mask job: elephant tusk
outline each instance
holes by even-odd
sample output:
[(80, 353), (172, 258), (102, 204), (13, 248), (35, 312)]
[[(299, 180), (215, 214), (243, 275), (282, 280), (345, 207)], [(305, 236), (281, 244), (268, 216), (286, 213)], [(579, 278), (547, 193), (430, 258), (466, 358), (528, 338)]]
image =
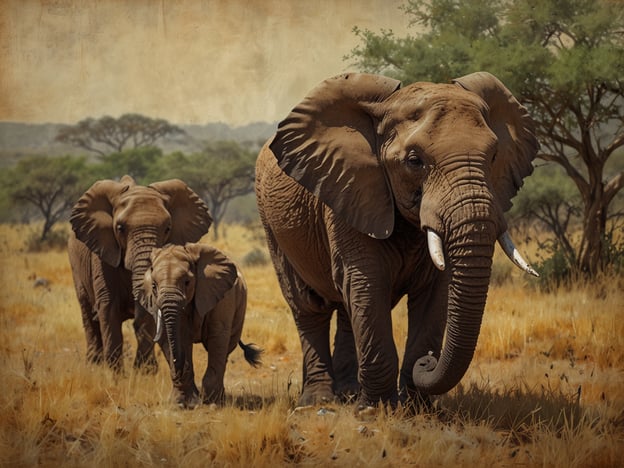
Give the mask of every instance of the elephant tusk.
[(445, 261), (444, 257), (442, 241), (438, 234), (431, 230), (432, 229), (427, 229), (427, 241), (429, 253), (432, 260), (434, 264), (439, 270), (443, 271), (445, 268)]
[(514, 244), (507, 230), (497, 239), (500, 245), (505, 253), (514, 264), (524, 271), (536, 277), (539, 277), (539, 274), (526, 262), (517, 249)]
[(159, 307), (157, 314), (156, 333), (153, 340), (154, 342), (158, 342), (160, 339), (162, 335), (162, 327), (163, 329), (162, 322), (163, 322), (161, 309)]

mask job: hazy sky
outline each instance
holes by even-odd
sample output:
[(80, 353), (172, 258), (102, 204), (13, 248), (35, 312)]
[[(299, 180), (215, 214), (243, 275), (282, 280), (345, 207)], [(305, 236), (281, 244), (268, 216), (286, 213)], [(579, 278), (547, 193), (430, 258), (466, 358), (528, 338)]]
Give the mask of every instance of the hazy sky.
[(351, 30), (355, 26), (372, 30), (391, 29), (403, 36), (407, 31), (407, 21), (400, 7), (402, 0), (21, 0), (0, 0), (0, 121), (74, 123), (86, 117), (118, 116), (129, 111), (166, 119), (174, 123), (203, 123), (220, 121), (235, 125), (258, 121), (279, 121), (310, 89), (323, 79), (352, 69), (342, 58), (359, 42)]

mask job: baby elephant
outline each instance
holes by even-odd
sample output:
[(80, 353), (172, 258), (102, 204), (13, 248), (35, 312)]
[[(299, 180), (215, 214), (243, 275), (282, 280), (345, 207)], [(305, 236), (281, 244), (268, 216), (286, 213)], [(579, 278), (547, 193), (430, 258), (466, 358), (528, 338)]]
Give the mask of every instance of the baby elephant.
[(245, 281), (235, 265), (222, 252), (206, 244), (188, 243), (184, 245), (170, 245), (152, 250), (151, 267), (146, 273), (144, 279), (144, 304), (157, 321), (155, 340), (159, 343), (169, 363), (175, 400), (182, 407), (193, 408), (200, 402), (200, 394), (195, 384), (192, 357), (193, 343), (201, 342), (208, 353), (208, 365), (202, 381), (201, 397), (204, 403), (221, 403), (224, 398), (224, 375), (228, 356), (238, 344), (244, 351), (245, 359), (254, 367), (259, 366), (262, 350), (251, 344), (246, 346), (240, 339), (246, 310), (247, 292)]

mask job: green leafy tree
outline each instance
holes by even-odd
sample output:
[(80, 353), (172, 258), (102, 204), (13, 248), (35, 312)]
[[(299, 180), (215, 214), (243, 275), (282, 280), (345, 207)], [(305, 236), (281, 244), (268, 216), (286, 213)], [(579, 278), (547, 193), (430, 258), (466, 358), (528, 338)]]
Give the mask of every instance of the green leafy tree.
[(602, 268), (603, 250), (610, 205), (624, 185), (624, 170), (608, 171), (608, 159), (620, 154), (624, 141), (624, 9), (619, 1), (601, 0), (408, 0), (403, 9), (410, 24), (419, 28), (413, 35), (398, 37), (391, 31), (353, 30), (362, 41), (347, 58), (361, 70), (386, 74), (408, 82), (423, 80), (443, 82), (479, 70), (487, 70), (499, 77), (526, 106), (536, 122), (538, 135), (542, 148), (537, 157), (561, 166), (574, 185), (580, 197), (581, 238), (576, 253), (576, 268), (592, 275)]
[(118, 179), (126, 174), (132, 176), (138, 183), (143, 184), (155, 181), (150, 178), (150, 174), (154, 172), (154, 168), (157, 166), (159, 161), (163, 156), (162, 149), (151, 146), (146, 146), (112, 153), (99, 157), (99, 163), (94, 167), (99, 179)]
[(213, 220), (213, 231), (215, 239), (219, 237), (219, 227), (230, 201), (237, 197), (253, 192), (254, 188), (255, 153), (234, 141), (218, 141), (207, 144), (201, 152), (188, 155), (179, 152), (168, 155), (163, 158), (159, 174), (160, 177), (176, 177), (183, 180), (197, 193), (204, 199), (209, 206)]
[(168, 136), (185, 135), (184, 130), (162, 119), (154, 119), (137, 114), (125, 114), (118, 118), (105, 116), (98, 119), (88, 118), (81, 121), (74, 125), (65, 126), (60, 129), (56, 137), (56, 141), (66, 143), (92, 152), (102, 156), (112, 152), (120, 153), (127, 149), (131, 149), (154, 146), (158, 140)]
[(78, 198), (94, 180), (89, 174), (84, 158), (68, 156), (55, 158), (43, 156), (35, 156), (22, 159), (12, 168), (7, 171), (5, 177), (6, 185), (5, 189), (13, 202), (19, 206), (33, 206), (44, 221), (40, 237), (41, 242), (46, 240), (54, 224), (65, 217)]
[(561, 168), (551, 164), (540, 166), (534, 175), (526, 180), (524, 193), (529, 195), (521, 195), (517, 197), (510, 214), (514, 218), (538, 222), (536, 227), (538, 231), (545, 227), (551, 231), (555, 238), (555, 242), (568, 265), (575, 265), (577, 261), (577, 252), (572, 238), (570, 226), (581, 214), (581, 200), (574, 184)]

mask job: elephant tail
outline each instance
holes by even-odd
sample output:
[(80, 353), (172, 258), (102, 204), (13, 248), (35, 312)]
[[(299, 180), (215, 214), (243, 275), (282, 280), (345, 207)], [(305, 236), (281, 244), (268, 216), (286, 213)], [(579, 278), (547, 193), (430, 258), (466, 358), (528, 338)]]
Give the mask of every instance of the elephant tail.
[(239, 340), (239, 345), (243, 351), (245, 359), (249, 364), (255, 368), (259, 367), (261, 364), (261, 355), (263, 354), (264, 350), (258, 347), (252, 343), (246, 344)]

